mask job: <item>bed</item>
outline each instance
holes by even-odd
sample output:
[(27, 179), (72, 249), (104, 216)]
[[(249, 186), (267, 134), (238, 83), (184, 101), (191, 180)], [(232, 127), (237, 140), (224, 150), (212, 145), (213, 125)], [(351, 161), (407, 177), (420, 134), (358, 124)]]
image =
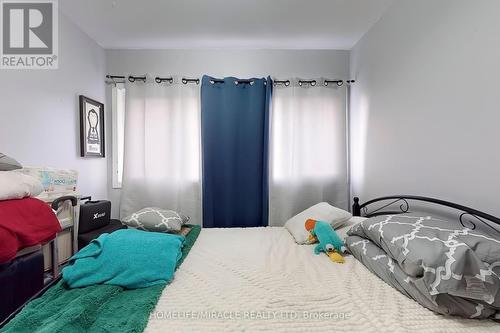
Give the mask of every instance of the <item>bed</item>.
[[(334, 264), (324, 255), (314, 256), (313, 245), (297, 246), (286, 229), (279, 227), (262, 228), (204, 229), (189, 256), (177, 272), (174, 281), (164, 290), (144, 332), (160, 332), (168, 330), (174, 332), (230, 332), (239, 331), (300, 332), (304, 331), (399, 332), (498, 332), (499, 324), (490, 320), (474, 320), (443, 316), (426, 309), (382, 281), (352, 256), (347, 256), (345, 264)], [(351, 226), (364, 218), (356, 217), (338, 231), (343, 237)]]
[[(313, 245), (297, 245), (287, 229), (280, 227), (263, 227), (257, 228), (203, 229), (182, 264), (176, 272), (174, 280), (160, 292), (158, 302), (144, 304), (149, 306), (144, 313), (149, 313), (149, 309), (155, 309), (135, 327), (145, 327), (144, 332), (233, 332), (237, 331), (258, 332), (293, 332), (316, 331), (366, 332), (498, 332), (500, 324), (492, 320), (465, 319), (454, 316), (444, 316), (431, 311), (399, 292), (372, 273), (359, 261), (352, 256), (347, 256), (345, 264), (334, 264), (324, 255), (313, 255)], [(99, 327), (104, 322), (107, 326), (110, 320), (118, 321), (129, 318), (124, 308), (110, 313), (110, 309), (118, 309), (113, 303), (103, 309), (91, 302), (87, 309), (74, 303), (72, 310), (85, 315), (86, 321), (92, 319), (91, 327)], [(54, 312), (49, 323), (40, 326), (48, 332), (62, 332), (80, 316), (67, 316), (68, 322), (61, 321), (58, 313)], [(354, 216), (347, 224), (337, 230), (343, 239), (352, 226), (366, 218)], [(36, 306), (43, 307), (48, 296), (37, 304), (23, 314), (32, 320), (37, 311)], [(353, 213), (359, 214), (366, 210), (357, 202)], [(65, 304), (59, 304), (61, 313), (67, 312)], [(123, 291), (123, 296), (132, 295), (137, 291)], [(24, 318), (14, 318), (13, 322), (22, 324)]]

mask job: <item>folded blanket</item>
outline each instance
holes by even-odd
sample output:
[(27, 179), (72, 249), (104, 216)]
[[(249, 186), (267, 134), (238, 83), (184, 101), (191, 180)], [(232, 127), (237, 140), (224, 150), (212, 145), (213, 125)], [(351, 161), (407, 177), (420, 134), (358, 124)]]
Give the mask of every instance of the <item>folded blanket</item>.
[(62, 277), (70, 288), (76, 288), (99, 284), (115, 285), (130, 289), (142, 288), (170, 282), (173, 278), (177, 263), (182, 257), (181, 250), (185, 240), (184, 236), (163, 233), (149, 232), (132, 229), (117, 230), (110, 234), (103, 234), (73, 256), (68, 265), (62, 271)]
[(493, 316), (500, 308), (500, 239), (479, 229), (473, 230), (461, 226), (459, 222), (412, 214), (373, 217), (354, 226), (348, 233), (346, 244), (352, 254), (373, 272), (388, 283), (425, 306), (440, 313), (461, 315), (466, 317), (483, 318)]
[(27, 198), (23, 199), (0, 201), (0, 263), (8, 262), (13, 259), (18, 251), (24, 248), (46, 242), (54, 238), (61, 229), (60, 223), (49, 205), (35, 198)]

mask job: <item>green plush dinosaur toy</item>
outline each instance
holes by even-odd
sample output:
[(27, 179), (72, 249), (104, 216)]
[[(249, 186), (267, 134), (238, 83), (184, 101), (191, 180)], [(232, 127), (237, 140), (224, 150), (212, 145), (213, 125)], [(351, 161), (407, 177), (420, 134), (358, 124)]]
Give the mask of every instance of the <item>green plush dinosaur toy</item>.
[(344, 259), (341, 254), (346, 252), (346, 249), (342, 240), (328, 222), (321, 221), (317, 221), (312, 219), (308, 219), (305, 224), (305, 228), (310, 232), (312, 237), (316, 237), (320, 243), (315, 247), (314, 252), (315, 254), (319, 254), (320, 252), (324, 252), (332, 261), (340, 263), (344, 263)]

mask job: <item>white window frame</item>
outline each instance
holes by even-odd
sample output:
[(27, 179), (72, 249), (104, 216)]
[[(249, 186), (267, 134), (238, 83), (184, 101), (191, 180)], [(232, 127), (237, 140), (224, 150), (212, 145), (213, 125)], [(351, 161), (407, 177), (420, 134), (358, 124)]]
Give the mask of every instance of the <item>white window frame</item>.
[(122, 187), (123, 168), (124, 146), (124, 137), (125, 115), (125, 88), (124, 84), (117, 84), (112, 87), (112, 153), (112, 188), (119, 189)]

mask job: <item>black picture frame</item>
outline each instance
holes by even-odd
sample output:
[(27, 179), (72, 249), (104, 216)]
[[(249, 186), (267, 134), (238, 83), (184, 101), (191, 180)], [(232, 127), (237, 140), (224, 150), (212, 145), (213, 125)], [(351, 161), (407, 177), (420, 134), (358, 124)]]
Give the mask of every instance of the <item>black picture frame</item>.
[(105, 127), (104, 104), (82, 95), (79, 96), (80, 128), (80, 147), (81, 157), (98, 157), (105, 158)]

